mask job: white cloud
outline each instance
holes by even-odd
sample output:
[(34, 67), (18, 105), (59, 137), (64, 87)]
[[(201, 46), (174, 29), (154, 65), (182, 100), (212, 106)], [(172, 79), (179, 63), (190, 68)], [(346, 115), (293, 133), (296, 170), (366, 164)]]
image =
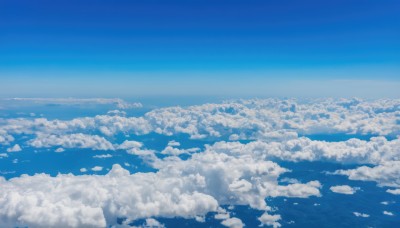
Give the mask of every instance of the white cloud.
[(258, 219), (261, 223), (262, 227), (264, 225), (271, 226), (275, 227), (273, 228), (281, 227), (281, 224), (277, 221), (281, 220), (281, 216), (276, 214), (275, 215), (271, 215), (267, 213), (265, 213), (258, 218)]
[(65, 151), (65, 149), (61, 147), (59, 149), (58, 147), (55, 151), (55, 152), (60, 153)]
[(174, 140), (172, 140), (168, 142), (168, 146), (175, 147), (181, 146), (180, 145), (180, 143)]
[(150, 156), (154, 157), (155, 150), (142, 149), (143, 145), (143, 143), (137, 141), (133, 141), (125, 140), (124, 142), (117, 147), (117, 149), (126, 150), (127, 152), (127, 153), (136, 155), (141, 156)]
[(371, 216), (368, 214), (357, 212), (353, 212), (353, 213), (356, 217), (360, 217), (367, 218)]
[(103, 169), (104, 168), (100, 166), (96, 166), (91, 169), (93, 171), (102, 171)]
[(391, 212), (387, 211), (383, 211), (383, 214), (386, 215), (390, 216), (394, 216), (395, 215)]
[(148, 227), (149, 228), (164, 228), (165, 226), (161, 223), (155, 219), (151, 218), (149, 218), (145, 220), (145, 224), (142, 226), (146, 228)]
[(227, 227), (232, 228), (240, 228), (244, 227), (244, 225), (242, 221), (238, 218), (232, 217), (234, 218), (229, 218), (222, 221), (221, 224)]
[(93, 150), (114, 150), (114, 146), (108, 141), (103, 137), (95, 135), (90, 135), (79, 133), (75, 134), (65, 135), (40, 135), (36, 138), (30, 141), (29, 144), (34, 147), (40, 148), (42, 147), (46, 147), (61, 146), (65, 148), (89, 148)]
[(20, 146), (17, 144), (16, 144), (12, 147), (7, 149), (7, 152), (20, 152), (22, 150)]
[(0, 145), (9, 145), (10, 143), (10, 142), (14, 141), (14, 137), (13, 136), (8, 134), (7, 131), (1, 129), (1, 126), (0, 128)]
[(4, 153), (0, 153), (0, 159), (8, 157), (8, 154)]
[(207, 147), (207, 149), (231, 154), (245, 154), (254, 153), (264, 159), (272, 159), (290, 161), (331, 161), (345, 163), (378, 164), (385, 161), (400, 160), (400, 155), (399, 151), (400, 145), (400, 139), (393, 140), (389, 141), (383, 137), (376, 137), (368, 141), (356, 139), (351, 139), (346, 141), (336, 142), (315, 141), (305, 137), (299, 138), (281, 142), (273, 142), (255, 141), (245, 144), (238, 142), (227, 142), (221, 141)]
[(31, 134), (50, 134), (73, 133), (77, 131), (88, 133), (101, 132), (107, 136), (111, 136), (118, 133), (146, 134), (152, 132), (168, 135), (184, 133), (188, 134), (193, 138), (222, 138), (227, 139), (231, 136), (232, 140), (245, 139), (257, 139), (265, 141), (283, 141), (296, 138), (298, 134), (370, 134), (386, 136), (395, 136), (400, 134), (400, 126), (398, 122), (398, 115), (400, 111), (400, 99), (368, 101), (354, 100), (315, 100), (300, 103), (295, 100), (286, 100), (272, 99), (256, 100), (244, 100), (232, 101), (220, 104), (206, 104), (184, 108), (180, 107), (170, 107), (153, 110), (140, 117), (132, 117), (101, 115), (93, 117), (78, 118), (66, 121), (56, 120), (48, 120), (43, 118), (27, 119), (22, 118), (5, 120), (2, 129), (10, 134), (26, 133)]
[[(190, 218), (203, 217), (209, 212), (217, 211), (220, 205), (247, 205), (255, 209), (266, 211), (270, 210), (264, 198), (281, 196), (292, 197), (302, 197), (319, 196), (320, 183), (316, 181), (303, 184), (297, 183), (284, 186), (280, 186), (278, 182), (279, 176), (288, 171), (273, 162), (258, 159), (255, 155), (232, 155), (206, 151), (202, 153), (193, 154), (188, 160), (182, 160), (177, 157), (168, 157), (163, 160), (154, 160), (152, 165), (159, 170), (154, 173), (139, 173), (131, 174), (119, 165), (114, 165), (111, 171), (105, 175), (84, 175), (60, 174), (54, 177), (44, 174), (37, 174), (33, 176), (24, 175), (20, 177), (7, 180), (0, 178), (0, 204), (3, 205), (0, 210), (0, 226), (26, 225), (30, 227), (43, 226), (103, 226), (115, 224), (117, 217), (125, 217), (129, 220), (154, 217), (177, 217)], [(239, 221), (233, 218), (224, 220), (226, 224), (240, 226)], [(133, 142), (127, 142), (124, 146), (138, 145)], [(96, 166), (93, 170), (101, 170)]]
[[(391, 161), (387, 162), (383, 162), (383, 163), (373, 167), (363, 166), (359, 167), (355, 169), (345, 170), (339, 170), (335, 172), (335, 174), (346, 175), (350, 180), (373, 181), (377, 182), (378, 186), (385, 187), (389, 187), (400, 188), (400, 161)], [(395, 189), (391, 194), (396, 191)]]
[(80, 172), (87, 172), (87, 169), (86, 168), (82, 168), (81, 167)]
[(100, 154), (102, 155), (96, 155), (92, 157), (94, 158), (109, 158), (114, 157), (110, 154)]
[(354, 188), (350, 186), (346, 185), (337, 185), (339, 186), (334, 186), (330, 187), (330, 190), (333, 192), (341, 194), (345, 194), (350, 195), (354, 194), (358, 189), (359, 191), (359, 188)]
[(180, 149), (170, 146), (168, 146), (162, 150), (161, 153), (162, 154), (170, 155), (173, 156), (177, 156), (183, 154), (188, 154), (196, 152), (200, 150), (200, 148), (194, 148), (184, 149)]
[(391, 194), (398, 195), (400, 195), (400, 189), (388, 189), (387, 192)]

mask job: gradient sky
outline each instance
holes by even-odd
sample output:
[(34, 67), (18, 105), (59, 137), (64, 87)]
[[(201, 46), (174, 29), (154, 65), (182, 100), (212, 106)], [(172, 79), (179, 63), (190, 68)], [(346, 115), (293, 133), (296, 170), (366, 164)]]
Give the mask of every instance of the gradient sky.
[(42, 1), (20, 0), (0, 0), (0, 97), (27, 96), (86, 96), (90, 97), (111, 96), (127, 97), (141, 95), (185, 95), (280, 96), (349, 96), (372, 97), (400, 97), (400, 7), (400, 1), (341, 0), (329, 1), (270, 0), (258, 1), (184, 0), (180, 1), (126, 0), (109, 1), (95, 0)]

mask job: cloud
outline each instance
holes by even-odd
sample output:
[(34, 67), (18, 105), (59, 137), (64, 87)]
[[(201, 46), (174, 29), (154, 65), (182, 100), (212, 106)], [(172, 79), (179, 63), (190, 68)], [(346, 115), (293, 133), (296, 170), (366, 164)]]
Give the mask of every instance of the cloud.
[(383, 211), (383, 214), (386, 215), (390, 216), (394, 216), (395, 215), (391, 212), (387, 211)]
[(363, 101), (355, 99), (349, 100), (314, 100), (300, 103), (293, 99), (289, 100), (270, 99), (260, 100), (245, 100), (231, 101), (220, 104), (208, 104), (185, 107), (171, 107), (155, 109), (139, 117), (127, 117), (116, 115), (100, 115), (93, 117), (76, 118), (71, 120), (50, 120), (43, 118), (26, 119), (22, 118), (4, 120), (0, 130), (9, 134), (51, 134), (82, 133), (91, 134), (100, 132), (106, 136), (112, 136), (118, 133), (127, 133), (140, 135), (152, 132), (166, 135), (187, 134), (193, 139), (200, 138), (246, 139), (268, 141), (284, 141), (295, 138), (299, 135), (322, 134), (352, 134), (389, 136), (394, 137), (400, 134), (400, 126), (398, 122), (398, 116), (400, 112), (400, 100), (393, 99), (389, 100)]
[(12, 147), (7, 149), (7, 152), (18, 152), (22, 151), (21, 147), (17, 144), (16, 144)]
[(356, 217), (360, 217), (367, 218), (371, 216), (368, 214), (356, 212), (353, 212), (353, 213)]
[(399, 149), (400, 147), (400, 139), (388, 141), (385, 137), (373, 137), (370, 141), (366, 141), (357, 139), (351, 139), (346, 141), (334, 142), (317, 141), (304, 137), (295, 139), (291, 139), (287, 141), (277, 142), (273, 142), (255, 141), (243, 144), (239, 142), (228, 142), (222, 141), (216, 143), (206, 149), (231, 154), (256, 154), (263, 159), (269, 159), (289, 161), (331, 161), (344, 163), (377, 164), (386, 161), (396, 160), (400, 159)]
[(110, 154), (104, 154), (100, 155), (96, 155), (92, 157), (95, 158), (102, 158), (100, 159), (105, 158), (109, 158), (114, 157)]
[(234, 218), (229, 218), (222, 221), (221, 224), (227, 227), (232, 228), (240, 228), (244, 227), (244, 225), (242, 221), (238, 218), (232, 217)]
[(103, 137), (95, 135), (90, 135), (79, 133), (75, 134), (65, 135), (40, 135), (36, 138), (30, 141), (29, 144), (34, 147), (39, 148), (46, 147), (61, 146), (65, 148), (89, 148), (93, 150), (114, 150), (114, 146), (108, 141)]
[(155, 219), (151, 218), (149, 218), (145, 220), (145, 224), (142, 226), (145, 228), (164, 228), (165, 226), (161, 223)]
[(55, 151), (55, 152), (60, 153), (65, 151), (65, 149), (60, 147), (61, 148), (57, 148)]
[(72, 105), (77, 104), (81, 105), (88, 104), (100, 104), (98, 105), (112, 104), (116, 105), (117, 108), (124, 109), (141, 108), (142, 104), (137, 102), (135, 103), (129, 103), (121, 99), (117, 98), (110, 98), (112, 99), (104, 98), (10, 98), (12, 99), (7, 99), (5, 100), (10, 100), (16, 102), (20, 101), (31, 102), (42, 104), (51, 104)]
[[(173, 217), (194, 218), (203, 217), (209, 212), (214, 212), (222, 205), (247, 205), (252, 208), (264, 211), (270, 210), (264, 198), (281, 196), (292, 197), (302, 197), (319, 196), (320, 183), (316, 181), (281, 186), (278, 182), (279, 176), (288, 170), (271, 161), (260, 160), (257, 156), (237, 154), (233, 155), (208, 151), (200, 153), (193, 154), (189, 159), (182, 160), (175, 156), (154, 160), (152, 166), (159, 170), (154, 173), (137, 173), (131, 174), (119, 165), (114, 165), (109, 173), (105, 175), (84, 175), (60, 174), (54, 177), (46, 174), (26, 175), (8, 180), (0, 177), (0, 205), (0, 226), (27, 226), (31, 227), (40, 226), (71, 226), (75, 227), (90, 226), (102, 227), (116, 223), (117, 218), (124, 218), (128, 220), (144, 219), (154, 217)], [(240, 224), (237, 219), (224, 220), (226, 224), (234, 226)], [(141, 146), (137, 142), (127, 141), (123, 147)], [(94, 167), (93, 170), (101, 170), (101, 167)]]
[(100, 166), (96, 166), (91, 169), (93, 171), (102, 171), (103, 169), (104, 168)]
[[(334, 173), (336, 174), (349, 176), (347, 177), (351, 180), (372, 181), (377, 182), (379, 187), (387, 187), (400, 188), (400, 161), (388, 161), (373, 167), (363, 166), (359, 167), (355, 169), (343, 170), (339, 170)], [(388, 190), (389, 194), (390, 193), (396, 194), (397, 190)]]
[(0, 153), (0, 159), (8, 157), (8, 154), (4, 153)]
[(262, 227), (263, 226), (265, 225), (275, 227), (273, 228), (281, 227), (281, 224), (277, 221), (281, 220), (281, 216), (276, 214), (277, 215), (271, 215), (267, 213), (263, 213), (258, 219), (261, 223)]
[(337, 185), (339, 186), (334, 186), (330, 187), (330, 190), (333, 192), (341, 194), (345, 194), (350, 195), (354, 194), (358, 189), (359, 191), (359, 188), (354, 188), (350, 186), (346, 185)]
[(400, 195), (400, 188), (398, 189), (389, 189), (385, 192), (391, 193), (389, 194)]
[(127, 152), (127, 153), (136, 155), (141, 156), (147, 156), (154, 157), (155, 155), (154, 156), (155, 151), (153, 150), (144, 149), (143, 147), (143, 143), (136, 141), (125, 140), (124, 142), (117, 147), (117, 149), (126, 150)]
[(0, 128), (0, 145), (9, 145), (11, 141), (12, 142), (14, 141), (14, 137), (11, 135), (7, 134), (7, 131), (1, 129), (1, 126)]

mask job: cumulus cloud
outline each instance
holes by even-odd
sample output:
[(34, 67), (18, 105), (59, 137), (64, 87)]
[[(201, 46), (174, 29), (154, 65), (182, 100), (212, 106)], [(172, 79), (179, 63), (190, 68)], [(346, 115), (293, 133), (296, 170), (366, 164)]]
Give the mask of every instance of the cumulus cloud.
[(95, 135), (90, 135), (79, 133), (75, 134), (65, 135), (40, 135), (34, 139), (29, 142), (31, 146), (39, 148), (46, 147), (61, 146), (65, 148), (89, 148), (95, 150), (114, 150), (114, 146), (108, 141), (103, 137)]
[(371, 216), (368, 214), (357, 212), (353, 212), (353, 213), (356, 217), (360, 217), (367, 218)]
[(4, 153), (0, 153), (0, 159), (8, 157), (8, 154)]
[(346, 141), (334, 142), (330, 142), (311, 140), (305, 137), (293, 139), (287, 141), (277, 142), (273, 142), (255, 141), (247, 143), (233, 142), (218, 142), (206, 148), (209, 150), (231, 154), (256, 154), (263, 159), (272, 159), (290, 161), (331, 161), (345, 163), (378, 164), (385, 161), (400, 160), (400, 139), (388, 141), (385, 137), (375, 137), (368, 141), (356, 139), (351, 139)]
[(117, 149), (126, 150), (127, 152), (127, 153), (136, 155), (141, 156), (150, 156), (154, 157), (155, 150), (150, 150), (143, 148), (143, 143), (136, 141), (129, 140), (125, 140), (124, 142), (117, 147)]
[(383, 211), (383, 214), (386, 215), (390, 216), (394, 216), (395, 215), (391, 212), (387, 211)]
[(341, 194), (345, 194), (350, 195), (354, 194), (358, 189), (359, 191), (359, 188), (354, 188), (350, 186), (346, 185), (337, 185), (339, 186), (334, 186), (330, 187), (330, 190), (333, 192)]
[[(343, 170), (339, 170), (334, 173), (336, 174), (349, 176), (347, 177), (351, 180), (373, 181), (378, 183), (378, 186), (383, 187), (387, 187), (400, 188), (400, 161), (388, 161), (373, 167), (363, 166), (359, 167), (355, 169)], [(390, 193), (396, 194), (397, 190), (392, 190), (392, 192), (388, 191)]]
[(311, 134), (330, 134), (334, 133), (351, 134), (368, 134), (386, 136), (399, 136), (400, 128), (398, 117), (400, 110), (400, 100), (355, 101), (351, 100), (315, 100), (308, 102), (300, 103), (295, 100), (266, 99), (264, 100), (244, 100), (232, 101), (220, 104), (208, 104), (186, 107), (171, 107), (155, 109), (140, 117), (127, 117), (116, 115), (101, 115), (93, 117), (77, 118), (65, 121), (57, 120), (49, 120), (42, 118), (26, 119), (22, 118), (16, 119), (9, 119), (2, 121), (2, 129), (10, 134), (17, 134), (24, 133), (33, 134), (40, 133), (45, 134), (73, 133), (77, 131), (84, 131), (91, 133), (100, 131), (103, 135), (110, 136), (120, 133), (146, 134), (152, 132), (166, 135), (187, 134), (194, 138), (221, 138), (234, 140), (247, 139), (270, 141), (283, 141), (296, 138), (298, 134), (306, 135)]
[[(112, 111), (105, 115), (77, 118), (70, 120), (51, 120), (43, 118), (22, 118), (0, 119), (0, 144), (7, 145), (14, 141), (14, 136), (21, 134), (34, 136), (27, 144), (37, 148), (58, 147), (58, 153), (64, 148), (86, 148), (96, 150), (124, 150), (128, 153), (140, 156), (157, 172), (131, 174), (119, 165), (114, 165), (107, 175), (82, 175), (89, 170), (102, 171), (103, 167), (81, 168), (81, 175), (61, 174), (54, 177), (44, 174), (26, 175), (8, 180), (0, 177), (0, 226), (19, 226), (40, 227), (65, 226), (80, 227), (85, 226), (102, 227), (115, 224), (118, 217), (130, 220), (145, 219), (147, 225), (158, 224), (152, 217), (174, 217), (193, 218), (202, 222), (207, 212), (218, 212), (215, 218), (220, 219), (223, 226), (238, 227), (245, 226), (240, 219), (231, 217), (229, 213), (220, 211), (220, 205), (245, 205), (265, 212), (259, 219), (262, 225), (280, 227), (280, 214), (271, 215), (271, 209), (264, 200), (269, 197), (293, 197), (300, 198), (320, 196), (321, 182), (314, 180), (303, 184), (296, 180), (280, 179), (280, 175), (290, 171), (278, 165), (275, 161), (325, 161), (369, 165), (347, 170), (340, 170), (334, 173), (348, 176), (352, 180), (376, 181), (379, 186), (390, 187), (388, 192), (394, 194), (400, 193), (400, 163), (400, 138), (395, 138), (399, 133), (400, 100), (363, 101), (358, 99), (342, 100), (320, 100), (302, 103), (295, 100), (264, 99), (230, 101), (220, 104), (208, 104), (185, 107), (170, 107), (153, 110), (139, 117), (127, 117), (123, 111)], [(118, 135), (142, 135), (153, 133), (168, 135), (187, 134), (193, 139), (226, 140), (209, 145), (200, 153), (198, 148), (182, 149), (179, 142), (171, 140), (161, 152), (148, 149), (140, 141), (126, 140), (119, 145), (112, 143)], [(344, 134), (379, 135), (368, 140), (352, 139), (338, 142), (313, 141), (302, 134)], [(347, 186), (332, 186), (331, 191), (347, 194), (353, 193), (358, 189)], [(120, 100), (100, 101), (95, 102), (110, 102), (122, 109), (135, 107)], [(93, 156), (102, 158), (111, 157), (111, 153)], [(179, 159), (179, 154), (189, 154), (188, 159)], [(370, 215), (354, 212), (355, 216), (365, 217)], [(253, 140), (246, 143), (240, 140)], [(159, 153), (167, 155), (158, 157)]]
[(12, 147), (7, 149), (7, 152), (20, 152), (22, 150), (20, 146), (17, 144), (16, 144)]
[(388, 189), (387, 192), (391, 194), (398, 195), (400, 195), (400, 189)]
[[(26, 225), (31, 227), (40, 226), (103, 226), (115, 223), (117, 218), (126, 218), (130, 220), (154, 217), (178, 217), (189, 218), (204, 217), (208, 212), (217, 211), (220, 205), (247, 205), (255, 209), (266, 211), (270, 210), (264, 198), (281, 196), (292, 197), (302, 197), (319, 196), (320, 183), (316, 181), (303, 184), (299, 183), (280, 186), (278, 180), (279, 176), (288, 170), (271, 161), (259, 160), (256, 156), (246, 155), (233, 155), (207, 151), (194, 154), (187, 160), (182, 160), (175, 156), (162, 159), (155, 160), (153, 166), (159, 170), (154, 173), (139, 173), (131, 174), (119, 165), (115, 165), (107, 175), (84, 175), (60, 174), (54, 177), (44, 174), (37, 174), (33, 176), (26, 175), (8, 180), (0, 178), (0, 204), (3, 205), (0, 209), (0, 226)], [(223, 220), (225, 224), (238, 227), (240, 225), (239, 220), (231, 218)], [(128, 142), (123, 145), (129, 147), (133, 145), (140, 146), (133, 142)], [(91, 170), (101, 170), (101, 167), (95, 167)]]
[(61, 148), (57, 148), (55, 151), (55, 152), (60, 153), (65, 151), (65, 149), (60, 147)]
[(145, 228), (163, 228), (165, 227), (164, 224), (160, 223), (160, 222), (153, 218), (149, 218), (145, 220), (145, 224), (142, 226)]
[(14, 137), (11, 135), (7, 134), (7, 131), (1, 129), (1, 126), (0, 128), (0, 145), (9, 145), (10, 143), (10, 142), (14, 141)]
[(275, 227), (273, 228), (281, 227), (281, 224), (277, 221), (281, 220), (281, 216), (276, 214), (275, 215), (271, 215), (267, 213), (265, 213), (258, 218), (258, 219), (261, 223), (261, 226), (265, 226), (264, 225)]
[(93, 171), (102, 171), (103, 169), (104, 168), (100, 166), (96, 166), (91, 169)]
[(238, 218), (232, 217), (234, 218), (229, 218), (222, 221), (221, 224), (227, 227), (232, 228), (240, 228), (244, 227), (244, 225), (242, 221)]

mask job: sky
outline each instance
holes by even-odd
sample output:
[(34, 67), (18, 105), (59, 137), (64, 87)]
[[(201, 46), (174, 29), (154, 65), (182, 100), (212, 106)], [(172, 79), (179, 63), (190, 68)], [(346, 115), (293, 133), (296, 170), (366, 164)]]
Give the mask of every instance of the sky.
[(308, 0), (228, 1), (213, 0), (169, 1), (130, 1), (126, 0), (106, 1), (75, 0), (59, 1), (0, 0), (0, 97), (120, 97), (169, 95), (188, 96), (259, 96), (318, 97), (322, 96), (345, 97), (357, 96), (370, 98), (391, 97), (400, 98), (400, 26), (399, 1), (384, 0), (380, 1), (359, 0), (315, 1)]

